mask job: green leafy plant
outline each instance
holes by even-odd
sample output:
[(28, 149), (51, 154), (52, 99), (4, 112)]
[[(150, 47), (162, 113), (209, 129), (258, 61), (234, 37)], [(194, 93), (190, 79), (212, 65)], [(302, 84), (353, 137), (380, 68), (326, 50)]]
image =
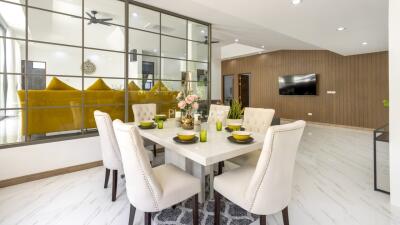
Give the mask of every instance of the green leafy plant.
[(231, 104), (231, 106), (228, 115), (228, 119), (241, 119), (242, 115), (244, 110), (242, 109), (242, 105), (238, 100), (234, 99)]
[(385, 108), (389, 108), (389, 100), (383, 100), (383, 104)]

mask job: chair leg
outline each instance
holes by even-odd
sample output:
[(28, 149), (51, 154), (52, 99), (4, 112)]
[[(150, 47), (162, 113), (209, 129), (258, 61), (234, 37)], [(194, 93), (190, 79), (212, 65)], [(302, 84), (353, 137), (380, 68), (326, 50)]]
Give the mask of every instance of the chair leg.
[(106, 168), (105, 175), (105, 179), (104, 188), (107, 188), (108, 186), (109, 179), (110, 173), (110, 169)]
[(154, 157), (156, 157), (157, 147), (157, 146), (155, 143), (153, 146), (153, 153)]
[(214, 225), (220, 225), (220, 202), (221, 198), (220, 194), (216, 191), (214, 193)]
[(193, 195), (192, 208), (192, 213), (193, 221), (193, 225), (197, 225), (199, 224), (198, 211), (198, 195), (197, 193), (194, 197)]
[(224, 165), (224, 164), (223, 160), (222, 162), (219, 162), (218, 165), (218, 175), (222, 174)]
[(113, 179), (112, 194), (112, 201), (115, 201), (116, 199), (117, 186), (118, 174), (118, 170), (113, 170)]
[(266, 215), (260, 215), (260, 225), (266, 225)]
[(128, 225), (133, 225), (135, 216), (136, 209), (131, 203), (130, 205), (130, 210), (129, 221)]
[(289, 225), (289, 220), (288, 207), (287, 207), (283, 209), (282, 212), (283, 219), (284, 225)]
[(144, 217), (145, 221), (145, 225), (151, 225), (151, 213), (149, 212), (145, 212), (145, 219)]

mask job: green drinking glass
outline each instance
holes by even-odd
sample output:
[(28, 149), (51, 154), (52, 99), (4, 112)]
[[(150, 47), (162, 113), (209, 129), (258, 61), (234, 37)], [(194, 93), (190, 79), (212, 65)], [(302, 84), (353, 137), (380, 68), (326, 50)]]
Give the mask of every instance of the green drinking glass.
[(159, 120), (158, 119), (157, 124), (158, 129), (163, 129), (164, 120), (163, 122), (163, 120)]
[(221, 131), (222, 129), (222, 121), (218, 120), (216, 123), (216, 129), (217, 131)]
[(207, 142), (207, 129), (203, 129), (203, 127), (200, 132), (200, 142)]

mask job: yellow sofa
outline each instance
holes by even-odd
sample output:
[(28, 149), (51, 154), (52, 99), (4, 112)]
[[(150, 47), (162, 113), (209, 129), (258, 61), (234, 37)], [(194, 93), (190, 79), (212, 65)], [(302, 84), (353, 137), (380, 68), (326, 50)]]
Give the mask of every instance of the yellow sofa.
[[(109, 113), (112, 119), (119, 119), (124, 120), (125, 110), (124, 100), (126, 92), (118, 90), (88, 90), (82, 91), (69, 89), (67, 90), (31, 90), (27, 91), (28, 99), (28, 111), (27, 115), (28, 123), (26, 123), (26, 117), (25, 110), (22, 110), (22, 130), (25, 136), (25, 131), (26, 124), (28, 124), (27, 135), (76, 130), (95, 128), (96, 126), (93, 114), (94, 110), (100, 110)], [(133, 115), (131, 107), (132, 104), (149, 103), (157, 103), (157, 113), (163, 113), (168, 115), (169, 109), (176, 109), (176, 101), (177, 91), (145, 91), (140, 90), (136, 91), (128, 91), (128, 100), (129, 104), (128, 111), (128, 121), (133, 121)], [(22, 108), (25, 108), (26, 103), (25, 99), (26, 95), (26, 90), (19, 90), (18, 94), (20, 102)], [(84, 102), (85, 107), (82, 115), (82, 99)]]

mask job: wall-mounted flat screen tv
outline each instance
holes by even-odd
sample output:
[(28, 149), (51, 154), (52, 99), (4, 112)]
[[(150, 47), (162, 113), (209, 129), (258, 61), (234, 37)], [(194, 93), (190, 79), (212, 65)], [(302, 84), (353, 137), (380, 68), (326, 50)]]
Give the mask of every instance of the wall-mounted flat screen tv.
[(317, 95), (317, 74), (308, 74), (304, 75), (292, 75), (280, 76), (279, 79), (279, 94), (282, 95)]

